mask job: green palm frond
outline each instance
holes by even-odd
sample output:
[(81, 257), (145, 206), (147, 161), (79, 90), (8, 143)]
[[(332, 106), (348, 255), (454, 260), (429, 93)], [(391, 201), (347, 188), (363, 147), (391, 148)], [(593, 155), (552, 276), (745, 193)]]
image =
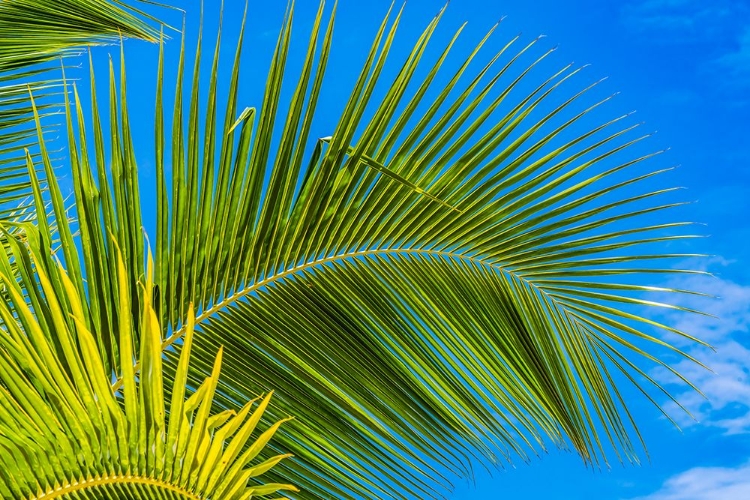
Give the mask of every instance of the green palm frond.
[(53, 2), (42, 0), (4, 0), (0, 7), (0, 74), (20, 69), (59, 58), (66, 51), (90, 44), (113, 42), (122, 37), (141, 39), (155, 42), (158, 38), (158, 33), (143, 17), (141, 13), (125, 6), (121, 2), (105, 0), (57, 0)]
[[(12, 217), (16, 211), (24, 209), (25, 201), (30, 198), (31, 188), (27, 172), (24, 149), (32, 147), (37, 132), (31, 119), (31, 109), (28, 103), (30, 89), (43, 99), (53, 93), (55, 84), (51, 81), (41, 82), (30, 85), (18, 83), (4, 84), (0, 80), (0, 218), (6, 219)], [(51, 114), (50, 104), (44, 101), (39, 110), (44, 115)]]
[[(301, 69), (294, 80), (287, 68), (294, 7), (281, 28), (260, 108), (243, 107), (238, 98), (242, 36), (238, 44), (226, 102), (218, 103), (218, 42), (206, 97), (199, 94), (201, 52), (197, 52), (191, 86), (182, 80), (187, 61), (183, 45), (170, 128), (166, 126), (164, 56), (158, 66), (155, 132), (157, 215), (154, 304), (163, 329), (167, 379), (175, 378), (181, 344), (191, 326), (191, 303), (196, 311), (190, 386), (211, 373), (216, 352), (224, 345), (223, 379), (216, 389), (217, 404), (227, 409), (275, 386), (279, 406), (268, 411), (271, 420), (291, 412), (300, 417), (281, 430), (276, 446), (294, 452), (298, 459), (280, 464), (268, 477), (300, 485), (299, 498), (438, 498), (450, 485), (451, 475), (469, 476), (472, 460), (498, 465), (514, 457), (526, 459), (551, 445), (574, 448), (587, 463), (601, 464), (611, 452), (624, 461), (637, 461), (638, 431), (618, 386), (628, 379), (646, 394), (661, 387), (648, 376), (646, 363), (666, 364), (654, 355), (656, 348), (685, 354), (662, 341), (656, 330), (690, 336), (649, 319), (647, 307), (673, 307), (644, 300), (654, 275), (674, 272), (666, 245), (688, 237), (684, 223), (669, 220), (670, 189), (653, 189), (651, 181), (665, 170), (645, 171), (640, 165), (654, 155), (634, 155), (641, 139), (627, 115), (591, 123), (609, 99), (591, 100), (595, 84), (570, 92), (581, 71), (568, 65), (539, 79), (552, 51), (536, 54), (536, 41), (519, 48), (514, 38), (477, 72), (472, 63), (491, 37), (488, 33), (437, 90), (437, 79), (459, 33), (450, 40), (434, 63), (426, 63), (427, 47), (443, 12), (430, 22), (383, 93), (377, 91), (401, 15), (389, 15), (381, 25), (336, 128), (323, 140), (310, 135), (328, 61), (335, 8), (328, 21), (321, 3)], [(112, 292), (122, 288), (109, 233), (121, 244), (127, 287), (132, 292), (146, 273), (135, 147), (131, 140), (124, 62), (118, 90), (110, 67), (111, 143), (105, 144), (96, 97), (87, 117), (72, 86), (76, 115), (66, 109), (82, 254), (77, 256), (71, 230), (59, 229), (73, 286), (91, 296), (81, 316), (95, 338), (106, 367), (124, 380), (119, 324), (130, 320)], [(59, 218), (62, 196), (52, 180), (49, 192)], [(135, 323), (133, 338), (142, 345), (147, 332)], [(282, 103), (281, 85), (294, 85), (290, 100)], [(130, 301), (130, 317), (141, 318), (140, 304)], [(39, 162), (48, 171), (47, 151)]]
[[(61, 105), (63, 89), (59, 78), (51, 69), (59, 69), (59, 62), (52, 66), (48, 63), (74, 54), (85, 46), (115, 42), (123, 37), (154, 41), (158, 40), (158, 33), (141, 11), (107, 0), (5, 0), (0, 3), (0, 201), (0, 218), (5, 218), (32, 192), (27, 174), (24, 148), (30, 148), (36, 133), (29, 98), (30, 90), (36, 97), (42, 117), (54, 115)], [(55, 122), (44, 121), (47, 135), (55, 132)]]
[[(112, 391), (110, 373), (105, 369), (93, 334), (87, 328), (82, 306), (84, 301), (62, 268), (54, 275), (48, 275), (37, 265), (38, 289), (33, 311), (24, 299), (24, 291), (10, 271), (9, 254), (0, 253), (0, 279), (9, 299), (0, 303), (0, 313), (6, 330), (0, 337), (0, 493), (3, 498), (30, 499), (100, 499), (125, 498), (180, 499), (246, 499), (285, 490), (297, 491), (292, 485), (259, 482), (257, 478), (291, 455), (279, 455), (263, 461), (256, 458), (284, 421), (280, 421), (258, 434), (258, 424), (271, 399), (271, 394), (250, 401), (238, 411), (211, 412), (223, 356), (219, 351), (209, 377), (185, 400), (187, 373), (194, 329), (188, 325), (171, 390), (171, 404), (165, 402), (162, 371), (161, 328), (151, 305), (152, 275), (148, 276), (140, 291), (142, 302), (140, 359), (144, 369), (135, 375), (132, 331), (127, 320), (120, 324), (119, 336), (124, 378), (123, 396), (120, 401)], [(33, 225), (25, 227), (30, 253), (13, 238), (11, 258), (33, 264), (44, 259), (43, 244)], [(120, 308), (130, 310), (130, 296), (124, 264), (119, 261)], [(55, 354), (58, 349), (65, 353), (65, 358)]]

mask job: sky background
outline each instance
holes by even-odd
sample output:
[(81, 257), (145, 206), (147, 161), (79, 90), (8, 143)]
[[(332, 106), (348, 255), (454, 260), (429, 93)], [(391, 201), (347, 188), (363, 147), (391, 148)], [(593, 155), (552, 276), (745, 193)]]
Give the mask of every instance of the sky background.
[[(451, 499), (481, 498), (691, 500), (740, 500), (750, 498), (750, 347), (748, 338), (750, 319), (750, 271), (747, 264), (750, 253), (750, 11), (750, 1), (642, 0), (616, 2), (584, 1), (493, 1), (466, 0), (451, 2), (447, 15), (469, 21), (468, 30), (479, 30), (499, 14), (505, 15), (506, 33), (546, 34), (551, 44), (559, 44), (557, 57), (592, 64), (590, 71), (597, 76), (609, 76), (606, 86), (621, 93), (616, 99), (637, 112), (637, 117), (658, 133), (649, 141), (655, 149), (671, 147), (656, 163), (679, 166), (671, 181), (688, 188), (686, 199), (697, 202), (684, 209), (686, 219), (707, 224), (704, 233), (711, 236), (694, 244), (694, 251), (716, 256), (699, 263), (717, 278), (699, 277), (672, 283), (717, 295), (717, 301), (693, 300), (689, 303), (718, 316), (720, 320), (690, 318), (684, 329), (713, 344), (716, 354), (697, 348), (690, 349), (715, 370), (715, 376), (685, 361), (677, 367), (707, 394), (709, 402), (677, 385), (669, 386), (698, 419), (697, 423), (673, 411), (684, 432), (680, 432), (635, 394), (633, 402), (652, 460), (639, 467), (613, 465), (610, 471), (585, 470), (577, 456), (553, 451), (541, 460), (506, 471), (478, 475), (476, 484), (461, 484)], [(440, 2), (410, 1), (407, 8), (428, 11)], [(657, 378), (669, 383), (669, 376), (656, 372)], [(687, 319), (672, 317), (677, 324)]]
[[(740, 500), (750, 498), (750, 340), (750, 270), (747, 266), (750, 248), (750, 116), (750, 1), (725, 0), (529, 1), (452, 0), (434, 40), (446, 42), (463, 20), (468, 22), (455, 53), (466, 53), (497, 20), (505, 16), (487, 51), (488, 56), (520, 32), (525, 43), (544, 33), (543, 48), (559, 46), (553, 58), (558, 67), (570, 61), (589, 65), (582, 83), (609, 77), (602, 87), (603, 96), (620, 91), (607, 117), (634, 110), (648, 131), (658, 131), (645, 148), (650, 151), (671, 148), (652, 165), (656, 168), (680, 165), (667, 183), (687, 187), (682, 199), (696, 202), (681, 210), (680, 218), (705, 224), (696, 231), (710, 236), (680, 249), (712, 256), (692, 264), (716, 275), (671, 280), (661, 284), (700, 290), (721, 297), (714, 301), (691, 299), (684, 303), (721, 317), (717, 320), (664, 315), (656, 319), (671, 321), (715, 346), (716, 354), (688, 345), (687, 350), (714, 368), (715, 375), (685, 362), (677, 366), (708, 395), (708, 403), (658, 370), (652, 374), (669, 387), (700, 421), (689, 420), (661, 399), (683, 428), (681, 433), (635, 392), (626, 392), (647, 443), (651, 460), (638, 467), (613, 464), (611, 470), (587, 470), (576, 455), (553, 450), (541, 459), (504, 470), (484, 471), (478, 467), (475, 483), (457, 481), (451, 499), (487, 498), (669, 500)], [(375, 32), (390, 3), (383, 0), (340, 0), (334, 47), (314, 134), (329, 135)], [(251, 1), (241, 106), (259, 106), (267, 69), (286, 2), (275, 1)], [(135, 130), (135, 143), (151, 143), (156, 50), (150, 45), (126, 44), (132, 121), (148, 125)], [(393, 53), (403, 53), (443, 4), (442, 0), (409, 0)], [(224, 38), (228, 41), (219, 83), (227, 84), (228, 64), (244, 2), (227, 1)], [(299, 0), (297, 16), (297, 49), (291, 52), (292, 65), (300, 60), (318, 0)], [(206, 2), (206, 39), (213, 40), (218, 9), (214, 2)], [(198, 2), (188, 1), (188, 46), (195, 41)], [(145, 185), (153, 181), (152, 155), (139, 152), (139, 165)], [(172, 40), (167, 65), (176, 63), (176, 42)], [(95, 52), (97, 66), (106, 63), (106, 53)]]

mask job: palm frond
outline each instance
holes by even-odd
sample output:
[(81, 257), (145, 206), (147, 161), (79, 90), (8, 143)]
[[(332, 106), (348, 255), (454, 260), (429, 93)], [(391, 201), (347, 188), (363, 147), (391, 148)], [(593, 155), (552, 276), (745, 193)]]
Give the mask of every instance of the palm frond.
[(59, 63), (52, 65), (47, 63), (76, 54), (82, 47), (113, 42), (125, 37), (156, 42), (158, 34), (142, 11), (106, 0), (62, 0), (53, 2), (36, 0), (7, 0), (0, 3), (0, 191), (1, 197), (0, 218), (19, 208), (18, 204), (31, 195), (31, 187), (26, 171), (25, 149), (33, 145), (36, 134), (33, 115), (29, 99), (30, 91), (35, 95), (48, 137), (56, 132), (56, 124), (44, 117), (55, 115), (61, 104), (63, 90), (60, 79), (52, 70), (59, 69)]
[(0, 73), (10, 72), (59, 58), (65, 52), (85, 45), (112, 42), (122, 37), (140, 39), (155, 42), (158, 38), (158, 33), (139, 12), (125, 6), (120, 2), (112, 2), (108, 0), (60, 0), (53, 2), (41, 0), (5, 0), (0, 6)]
[[(193, 327), (188, 327), (171, 389), (171, 404), (165, 402), (162, 371), (161, 328), (151, 305), (154, 276), (148, 274), (140, 292), (142, 302), (140, 358), (143, 368), (136, 377), (132, 363), (134, 356), (131, 326), (127, 320), (120, 324), (119, 336), (124, 382), (122, 402), (112, 392), (110, 372), (105, 369), (94, 335), (87, 328), (82, 305), (85, 301), (61, 267), (55, 275), (47, 275), (42, 266), (36, 266), (39, 289), (26, 292), (35, 295), (33, 311), (24, 297), (24, 290), (9, 271), (11, 258), (31, 265), (44, 259), (44, 242), (32, 225), (26, 225), (29, 252), (13, 238), (13, 253), (0, 255), (0, 279), (9, 299), (0, 303), (0, 313), (6, 330), (0, 337), (0, 408), (0, 494), (5, 498), (29, 499), (68, 498), (110, 499), (119, 497), (165, 499), (185, 498), (245, 499), (296, 488), (288, 484), (263, 483), (257, 478), (291, 455), (285, 454), (258, 461), (257, 457), (284, 421), (281, 420), (259, 434), (256, 429), (270, 401), (271, 393), (248, 402), (239, 410), (210, 414), (222, 362), (221, 351), (214, 361), (210, 376), (185, 400), (187, 372), (193, 336)], [(124, 263), (119, 259), (120, 308), (130, 310), (130, 296)], [(56, 350), (64, 351), (65, 357), (57, 355)]]
[[(623, 461), (637, 461), (638, 431), (617, 384), (628, 379), (646, 394), (661, 388), (648, 376), (644, 362), (667, 365), (653, 354), (661, 347), (682, 354), (662, 340), (656, 330), (692, 336), (648, 319), (648, 306), (666, 306), (645, 300), (654, 276), (674, 272), (666, 246), (692, 236), (668, 216), (671, 189), (650, 187), (661, 170), (643, 170), (642, 163), (655, 155), (634, 155), (642, 139), (627, 115), (590, 123), (610, 99), (592, 99), (597, 83), (575, 86), (582, 69), (565, 66), (540, 78), (552, 51), (537, 53), (537, 40), (519, 48), (515, 37), (477, 71), (472, 63), (492, 34), (482, 39), (440, 88), (433, 88), (459, 33), (440, 50), (440, 56), (423, 71), (429, 43), (443, 12), (430, 22), (379, 100), (374, 100), (401, 15), (389, 13), (380, 27), (336, 128), (323, 140), (310, 137), (331, 46), (335, 7), (328, 21), (321, 3), (290, 100), (282, 103), (294, 10), (291, 6), (280, 32), (260, 108), (241, 107), (238, 95), (242, 38), (240, 34), (226, 103), (219, 105), (217, 71), (212, 72), (205, 101), (200, 94), (199, 51), (190, 86), (182, 80), (187, 60), (182, 48), (168, 142), (165, 122), (164, 57), (158, 65), (156, 119), (157, 222), (154, 304), (164, 328), (165, 374), (171, 380), (195, 303), (192, 385), (211, 372), (214, 355), (223, 344), (225, 380), (217, 386), (217, 404), (227, 408), (275, 386), (280, 404), (268, 414), (292, 412), (301, 416), (279, 433), (278, 447), (293, 451), (299, 460), (283, 463), (270, 474), (301, 486), (300, 498), (357, 497), (440, 497), (454, 474), (470, 476), (472, 460), (497, 465), (515, 457), (526, 459), (551, 445), (574, 448), (587, 463), (601, 464), (612, 451)], [(88, 136), (74, 86), (77, 116), (67, 115), (83, 254), (79, 263), (70, 245), (71, 280), (92, 295), (85, 322), (112, 372), (122, 366), (119, 333), (127, 311), (113, 302), (112, 290), (120, 289), (109, 233), (121, 243), (130, 293), (145, 272), (136, 155), (130, 136), (123, 65), (120, 90), (111, 84), (109, 107), (112, 141), (105, 146), (96, 100), (92, 104), (93, 141)], [(131, 317), (143, 314), (131, 300)], [(134, 324), (136, 342), (146, 334)]]

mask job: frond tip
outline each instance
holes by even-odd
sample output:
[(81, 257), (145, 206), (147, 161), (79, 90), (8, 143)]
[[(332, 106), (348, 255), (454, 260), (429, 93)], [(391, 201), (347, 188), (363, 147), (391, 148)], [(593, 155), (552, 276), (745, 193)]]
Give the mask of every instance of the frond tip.
[[(247, 499), (284, 490), (298, 491), (292, 484), (260, 483), (257, 478), (291, 455), (283, 454), (260, 461), (256, 459), (285, 420), (278, 421), (255, 438), (250, 440), (270, 401), (272, 393), (253, 399), (237, 412), (231, 410), (210, 415), (221, 364), (222, 350), (216, 356), (211, 374), (189, 398), (185, 399), (186, 381), (194, 325), (192, 311), (171, 392), (171, 405), (165, 406), (162, 368), (161, 329), (151, 304), (152, 277), (148, 276), (140, 295), (142, 303), (141, 371), (137, 379), (132, 366), (132, 332), (125, 321), (120, 326), (121, 355), (124, 380), (121, 399), (113, 392), (94, 338), (82, 313), (82, 299), (61, 267), (49, 275), (37, 265), (40, 288), (32, 291), (33, 313), (15, 276), (9, 273), (11, 260), (37, 261), (46, 257), (34, 247), (39, 238), (31, 236), (29, 256), (20, 244), (0, 255), (0, 280), (9, 300), (0, 302), (0, 316), (8, 333), (0, 336), (0, 487), (1, 497), (37, 500), (84, 498), (97, 499), (146, 497), (157, 499)], [(128, 283), (121, 257), (118, 268), (121, 306), (129, 306)]]

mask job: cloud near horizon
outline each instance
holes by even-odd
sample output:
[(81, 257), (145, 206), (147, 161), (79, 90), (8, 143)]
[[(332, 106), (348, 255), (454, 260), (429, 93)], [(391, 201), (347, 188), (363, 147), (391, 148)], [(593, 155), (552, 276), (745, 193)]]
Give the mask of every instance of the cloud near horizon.
[(690, 276), (669, 282), (670, 287), (700, 291), (718, 297), (714, 299), (692, 295), (683, 297), (681, 306), (701, 310), (716, 317), (691, 315), (669, 312), (659, 317), (676, 328), (691, 334), (712, 345), (716, 351), (690, 343), (681, 344), (687, 353), (705, 363), (713, 372), (707, 370), (689, 360), (681, 360), (673, 367), (704, 392), (706, 398), (686, 387), (683, 382), (663, 368), (654, 370), (654, 376), (667, 387), (692, 414), (697, 422), (679, 410), (676, 404), (668, 402), (663, 406), (684, 429), (699, 423), (703, 426), (721, 429), (725, 435), (750, 433), (750, 342), (747, 337), (750, 332), (750, 288), (731, 281), (710, 276)]
[[(675, 368), (705, 393), (706, 399), (688, 388), (676, 377), (663, 369), (655, 370), (655, 377), (673, 391), (677, 398), (699, 421), (693, 421), (670, 402), (663, 406), (682, 426), (692, 430), (718, 429), (724, 437), (750, 433), (750, 319), (750, 288), (729, 280), (708, 276), (689, 276), (670, 281), (668, 287), (697, 290), (717, 297), (713, 299), (691, 295), (683, 297), (681, 305), (704, 311), (718, 318), (674, 313), (662, 314), (659, 319), (665, 320), (677, 328), (690, 333), (714, 346), (717, 352), (691, 344), (684, 344), (687, 353), (706, 363), (714, 373), (708, 371), (688, 360), (678, 362)], [(669, 477), (657, 490), (649, 494), (627, 500), (738, 500), (750, 499), (750, 460), (735, 466), (704, 466), (694, 467)], [(705, 460), (713, 465), (718, 457), (705, 456)], [(728, 262), (716, 260), (713, 266), (728, 266)]]
[(671, 477), (665, 481), (659, 490), (648, 495), (629, 499), (630, 500), (737, 500), (750, 498), (750, 461), (737, 467), (696, 467)]

